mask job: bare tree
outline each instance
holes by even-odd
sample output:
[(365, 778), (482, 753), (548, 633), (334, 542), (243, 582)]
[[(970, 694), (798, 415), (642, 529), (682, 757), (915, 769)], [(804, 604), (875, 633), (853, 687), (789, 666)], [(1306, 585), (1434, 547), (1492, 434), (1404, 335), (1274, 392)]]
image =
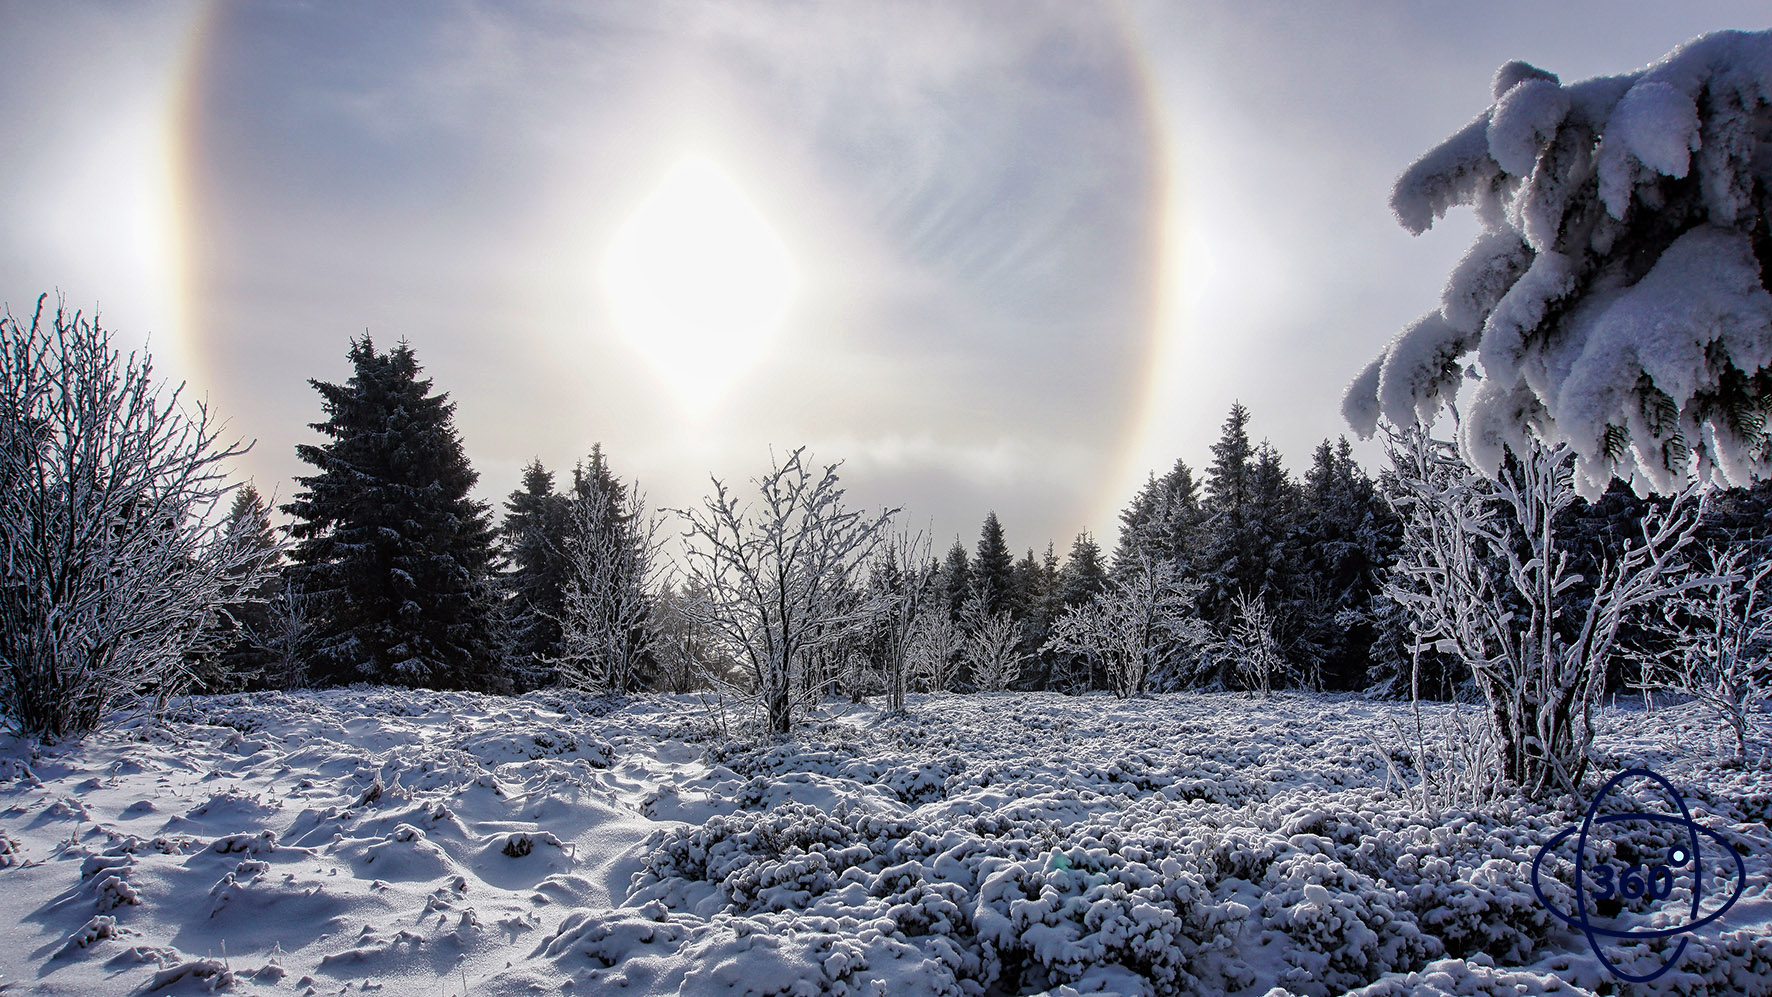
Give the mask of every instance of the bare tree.
[(1737, 759), (1745, 758), (1747, 739), (1762, 704), (1772, 697), (1772, 557), (1756, 556), (1740, 546), (1724, 551), (1708, 550), (1693, 570), (1709, 583), (1661, 603), (1659, 617), (1647, 629), (1670, 644), (1670, 649), (1645, 656), (1653, 683), (1696, 698), (1734, 732)]
[(795, 715), (820, 696), (820, 685), (809, 672), (814, 654), (843, 639), (845, 629), (866, 619), (865, 609), (846, 597), (855, 571), (876, 549), (895, 509), (872, 517), (844, 508), (836, 464), (827, 465), (817, 477), (804, 461), (804, 448), (798, 448), (754, 483), (762, 504), (746, 508), (717, 478), (702, 510), (684, 510), (687, 577), (708, 594), (708, 601), (696, 610), (731, 655), (744, 663), (770, 731), (790, 732)]
[(566, 583), (562, 596), (561, 626), (563, 655), (555, 662), (562, 683), (574, 688), (625, 691), (635, 688), (642, 665), (654, 647), (656, 634), (648, 619), (654, 603), (647, 589), (657, 571), (662, 517), (648, 514), (644, 496), (635, 485), (623, 492), (598, 475), (586, 476), (583, 493), (572, 501), (565, 543)]
[(1019, 649), (1023, 629), (1007, 610), (989, 613), (983, 591), (976, 591), (968, 599), (962, 610), (962, 656), (971, 668), (973, 683), (981, 691), (1001, 692), (1007, 689), (1019, 676), (1021, 663), (1026, 656)]
[(906, 529), (889, 538), (876, 555), (870, 582), (876, 616), (876, 627), (890, 710), (896, 712), (903, 711), (914, 656), (918, 625), (925, 607), (936, 603), (931, 583), (936, 569), (931, 556), (931, 542), (926, 532), (911, 533)]
[(651, 649), (658, 664), (658, 688), (666, 692), (687, 693), (721, 680), (729, 681), (727, 662), (720, 660), (714, 652), (714, 635), (698, 619), (706, 613), (697, 613), (693, 607), (704, 598), (704, 594), (690, 587), (678, 588), (668, 583), (661, 586), (649, 622), (654, 638)]
[(277, 548), (254, 543), (247, 530), (231, 530), (222, 504), (235, 488), (226, 482), (224, 466), (249, 448), (220, 443), (221, 429), (202, 403), (187, 414), (178, 389), (162, 392), (146, 352), (122, 358), (97, 323), (58, 306), (46, 329), (42, 296), (27, 328), (7, 313), (0, 321), (0, 687), (8, 723), (24, 732), (55, 740), (91, 732), (118, 708), (157, 707), (190, 684), (193, 656), (209, 652), (222, 629), (211, 625), (229, 592), (252, 589), (271, 572)]
[(1208, 628), (1190, 609), (1194, 598), (1204, 586), (1202, 582), (1181, 580), (1174, 564), (1143, 547), (1132, 547), (1126, 555), (1131, 564), (1086, 603), (1067, 608), (1053, 626), (1045, 648), (1062, 653), (1079, 655), (1093, 667), (1101, 666), (1115, 695), (1124, 698), (1141, 694), (1152, 671), (1173, 654), (1196, 650), (1208, 642)]
[(1286, 671), (1287, 661), (1276, 633), (1275, 622), (1264, 597), (1238, 591), (1233, 597), (1233, 612), (1228, 636), (1223, 646), (1245, 688), (1259, 692), (1264, 699), (1270, 697), (1275, 676)]
[(961, 649), (964, 643), (964, 635), (955, 621), (945, 599), (936, 598), (918, 612), (911, 634), (908, 655), (913, 673), (924, 681), (932, 692), (946, 692), (951, 690)]
[[(1704, 499), (1692, 482), (1666, 507), (1643, 518), (1641, 541), (1602, 561), (1590, 580), (1575, 571), (1568, 542), (1559, 532), (1558, 518), (1576, 499), (1570, 448), (1535, 446), (1503, 463), (1497, 480), (1489, 480), (1462, 461), (1452, 444), (1433, 439), (1422, 429), (1387, 430), (1387, 448), (1395, 470), (1396, 492), (1392, 500), (1406, 527), (1390, 594), (1412, 614), (1414, 632), (1424, 643), (1457, 653), (1472, 669), (1500, 748), (1504, 776), (1536, 799), (1551, 791), (1576, 792), (1589, 764), (1593, 707), (1603, 690), (1607, 664), (1615, 653), (1621, 624), (1631, 611), (1715, 580), (1683, 574), (1679, 554), (1694, 536)], [(1573, 598), (1571, 590), (1586, 584), (1589, 594), (1584, 604)]]

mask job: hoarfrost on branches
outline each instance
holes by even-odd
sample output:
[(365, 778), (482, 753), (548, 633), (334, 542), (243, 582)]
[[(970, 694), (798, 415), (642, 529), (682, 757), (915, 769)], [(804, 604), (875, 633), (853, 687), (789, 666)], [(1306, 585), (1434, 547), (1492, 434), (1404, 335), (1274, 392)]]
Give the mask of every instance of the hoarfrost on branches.
[(843, 643), (867, 618), (867, 604), (852, 598), (851, 583), (859, 566), (876, 550), (895, 510), (869, 517), (845, 507), (835, 463), (815, 474), (799, 448), (754, 482), (761, 505), (750, 508), (717, 479), (701, 510), (684, 510), (687, 581), (706, 596), (685, 609), (716, 638), (717, 653), (741, 662), (752, 684), (751, 691), (773, 733), (790, 732), (794, 716), (820, 696), (823, 687), (816, 670), (819, 655)]
[[(1576, 571), (1570, 542), (1558, 520), (1575, 502), (1571, 448), (1534, 446), (1503, 464), (1495, 481), (1479, 475), (1445, 442), (1416, 427), (1403, 432), (1387, 428), (1387, 447), (1394, 470), (1394, 502), (1406, 531), (1389, 594), (1409, 612), (1419, 644), (1456, 653), (1472, 670), (1500, 748), (1504, 776), (1533, 797), (1577, 790), (1588, 765), (1595, 708), (1627, 614), (1715, 580), (1685, 572), (1681, 552), (1694, 538), (1703, 502), (1694, 480), (1669, 505), (1642, 519), (1640, 541), (1601, 561), (1590, 579)], [(1584, 584), (1590, 588), (1583, 602), (1573, 590)]]
[(1695, 571), (1706, 575), (1711, 583), (1659, 604), (1659, 619), (1650, 624), (1649, 631), (1667, 647), (1643, 649), (1651, 682), (1691, 696), (1707, 708), (1734, 733), (1736, 759), (1745, 758), (1748, 737), (1765, 702), (1772, 697), (1772, 558), (1738, 546), (1723, 551), (1711, 550), (1699, 558)]
[(642, 664), (655, 650), (657, 632), (650, 619), (655, 601), (647, 591), (656, 572), (663, 519), (647, 512), (645, 497), (635, 485), (624, 491), (597, 475), (586, 477), (584, 493), (572, 503), (565, 546), (566, 582), (563, 593), (560, 625), (563, 656), (553, 663), (563, 684), (580, 689), (627, 691), (636, 686)]
[(213, 622), (231, 594), (252, 590), (270, 576), (278, 552), (220, 513), (232, 490), (223, 467), (246, 448), (221, 444), (220, 428), (203, 404), (187, 415), (178, 391), (162, 392), (146, 353), (122, 358), (98, 323), (57, 308), (45, 325), (44, 296), (27, 327), (8, 314), (0, 318), (0, 693), (7, 722), (25, 732), (55, 740), (96, 730), (112, 711), (136, 705), (158, 706), (191, 684), (191, 657), (223, 634)]
[(966, 602), (961, 615), (963, 637), (960, 654), (972, 669), (972, 681), (980, 691), (995, 692), (1005, 691), (1018, 679), (1025, 655), (1018, 649), (1022, 638), (1022, 624), (1013, 618), (1008, 609), (989, 612), (984, 591), (976, 591)]
[(1483, 382), (1468, 407), (1459, 444), (1462, 455), (1493, 479), (1507, 451), (1526, 453), (1529, 437), (1573, 450), (1577, 493), (1595, 499), (1615, 476), (1643, 492), (1678, 492), (1693, 454), (1705, 480), (1739, 486), (1772, 472), (1772, 300), (1764, 276), (1772, 266), (1772, 31), (1717, 33), (1698, 38), (1639, 72), (1564, 85), (1552, 74), (1517, 61), (1498, 70), (1490, 108), (1417, 161), (1397, 181), (1391, 204), (1403, 226), (1419, 235), (1454, 206), (1471, 205), (1485, 229), (1450, 275), (1438, 309), (1401, 332), (1349, 387), (1343, 413), (1361, 434), (1371, 436), (1382, 418), (1398, 425), (1428, 423), (1457, 395), (1466, 360), (1475, 352)]
[(1061, 653), (1077, 655), (1105, 672), (1114, 695), (1124, 698), (1144, 693), (1151, 671), (1173, 655), (1194, 652), (1209, 642), (1207, 626), (1190, 610), (1198, 593), (1206, 587), (1202, 581), (1182, 579), (1173, 561), (1157, 558), (1147, 547), (1135, 546), (1128, 552), (1129, 568), (1109, 582), (1086, 603), (1068, 607), (1054, 624), (1045, 648)]
[(936, 600), (919, 612), (910, 638), (909, 657), (913, 673), (923, 681), (931, 692), (946, 692), (952, 689), (957, 662), (964, 636), (946, 604)]

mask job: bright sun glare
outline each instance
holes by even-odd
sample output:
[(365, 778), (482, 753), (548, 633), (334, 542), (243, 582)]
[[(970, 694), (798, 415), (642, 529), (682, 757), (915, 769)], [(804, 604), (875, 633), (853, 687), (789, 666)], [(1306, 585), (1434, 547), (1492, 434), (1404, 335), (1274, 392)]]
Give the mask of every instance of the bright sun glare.
[(624, 225), (609, 248), (602, 267), (602, 281), (618, 328), (674, 389), (687, 412), (706, 411), (743, 370), (760, 359), (769, 340), (783, 320), (798, 281), (785, 246), (729, 177), (709, 161), (695, 156), (678, 163)]

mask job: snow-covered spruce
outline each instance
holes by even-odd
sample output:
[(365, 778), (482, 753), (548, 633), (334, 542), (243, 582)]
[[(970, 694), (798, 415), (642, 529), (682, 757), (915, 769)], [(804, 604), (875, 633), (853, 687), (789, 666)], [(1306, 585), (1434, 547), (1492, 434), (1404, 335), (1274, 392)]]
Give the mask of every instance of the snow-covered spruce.
[(1707, 478), (1740, 486), (1772, 470), (1763, 417), (1772, 401), (1772, 297), (1765, 286), (1772, 190), (1765, 171), (1772, 128), (1772, 31), (1706, 34), (1640, 71), (1564, 85), (1552, 74), (1517, 61), (1497, 71), (1491, 107), (1402, 173), (1391, 204), (1403, 226), (1420, 234), (1455, 205), (1472, 205), (1484, 229), (1448, 279), (1439, 308), (1402, 331), (1349, 387), (1344, 410), (1354, 428), (1370, 436), (1381, 417), (1401, 427), (1432, 419), (1458, 393), (1467, 356), (1480, 360), (1481, 382), (1467, 408), (1460, 444), (1465, 457), (1493, 476), (1507, 447), (1522, 453), (1527, 435), (1574, 446), (1581, 494), (1595, 498), (1615, 475), (1643, 492), (1671, 493), (1684, 479), (1688, 452), (1699, 452)]

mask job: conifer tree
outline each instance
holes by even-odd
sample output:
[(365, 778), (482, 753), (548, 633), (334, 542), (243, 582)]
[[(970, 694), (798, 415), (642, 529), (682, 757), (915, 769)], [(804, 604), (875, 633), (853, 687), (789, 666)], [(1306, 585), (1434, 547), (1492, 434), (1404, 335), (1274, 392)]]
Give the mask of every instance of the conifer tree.
[[(1052, 608), (1054, 622), (1061, 617), (1066, 609), (1086, 605), (1105, 589), (1108, 577), (1100, 547), (1086, 531), (1075, 538), (1063, 567), (1058, 574), (1056, 586), (1058, 597)], [(1086, 657), (1048, 644), (1043, 649), (1048, 670), (1047, 686), (1070, 692), (1077, 692), (1096, 687), (1098, 677), (1092, 664)]]
[(1368, 685), (1368, 665), (1375, 641), (1381, 639), (1380, 616), (1383, 585), (1400, 542), (1401, 524), (1370, 479), (1353, 459), (1349, 444), (1344, 436), (1332, 445), (1326, 438), (1317, 448), (1303, 483), (1298, 542), (1295, 553), (1299, 567), (1301, 619), (1297, 622), (1297, 638), (1322, 665), (1324, 682), (1329, 688), (1354, 689)]
[(370, 681), (439, 688), (504, 689), (504, 674), (492, 665), (489, 584), (493, 537), (487, 507), (468, 496), (476, 479), (453, 423), (454, 406), (443, 393), (435, 394), (407, 343), (379, 353), (368, 336), (350, 343), (353, 376), (343, 385), (311, 380), (328, 418), (310, 426), (329, 439), (322, 445), (298, 445), (297, 455), (317, 472), (297, 479), (303, 490), (282, 510), (293, 517), (292, 582), (309, 615), (303, 643), (312, 678), (329, 683)]
[[(224, 692), (276, 686), (275, 676), (269, 674), (278, 657), (269, 645), (272, 628), (270, 604), (282, 587), (281, 573), (274, 570), (282, 559), (281, 543), (269, 518), (269, 508), (253, 483), (247, 483), (237, 491), (228, 515), (226, 534), (247, 549), (260, 551), (259, 561), (271, 570), (249, 586), (234, 583), (217, 624), (219, 651), (198, 670), (199, 682), (205, 692)], [(235, 578), (243, 578), (245, 573), (236, 571)]]
[(1100, 548), (1089, 533), (1083, 532), (1076, 536), (1059, 578), (1062, 604), (1066, 606), (1078, 605), (1087, 601), (1103, 589), (1107, 577)]
[(1212, 446), (1214, 459), (1208, 473), (1205, 509), (1206, 529), (1199, 563), (1199, 576), (1207, 585), (1201, 596), (1201, 605), (1208, 619), (1218, 622), (1228, 617), (1231, 598), (1237, 591), (1260, 591), (1262, 568), (1248, 523), (1255, 490), (1256, 454), (1248, 435), (1248, 409), (1236, 402), (1224, 422), (1220, 441)]
[(955, 620), (959, 619), (971, 586), (971, 571), (969, 557), (961, 541), (956, 537), (954, 543), (945, 556), (938, 579), (941, 590), (947, 601), (950, 617)]
[(1153, 475), (1120, 515), (1122, 529), (1113, 560), (1113, 573), (1119, 577), (1148, 558), (1173, 564), (1179, 572), (1189, 569), (1198, 544), (1202, 513), (1198, 485), (1189, 466), (1179, 459), (1170, 471), (1160, 478)]
[(1007, 547), (1003, 529), (995, 512), (991, 510), (983, 522), (975, 556), (971, 565), (970, 585), (983, 595), (986, 612), (994, 613), (1006, 610), (1018, 612), (1020, 607), (1010, 605), (1014, 600), (1013, 556)]
[(566, 546), (569, 505), (567, 498), (556, 492), (554, 475), (536, 458), (523, 468), (522, 485), (507, 497), (499, 538), (505, 573), (501, 580), (501, 640), (514, 687), (520, 691), (552, 684), (556, 670), (549, 662), (562, 654), (561, 619), (567, 570)]

